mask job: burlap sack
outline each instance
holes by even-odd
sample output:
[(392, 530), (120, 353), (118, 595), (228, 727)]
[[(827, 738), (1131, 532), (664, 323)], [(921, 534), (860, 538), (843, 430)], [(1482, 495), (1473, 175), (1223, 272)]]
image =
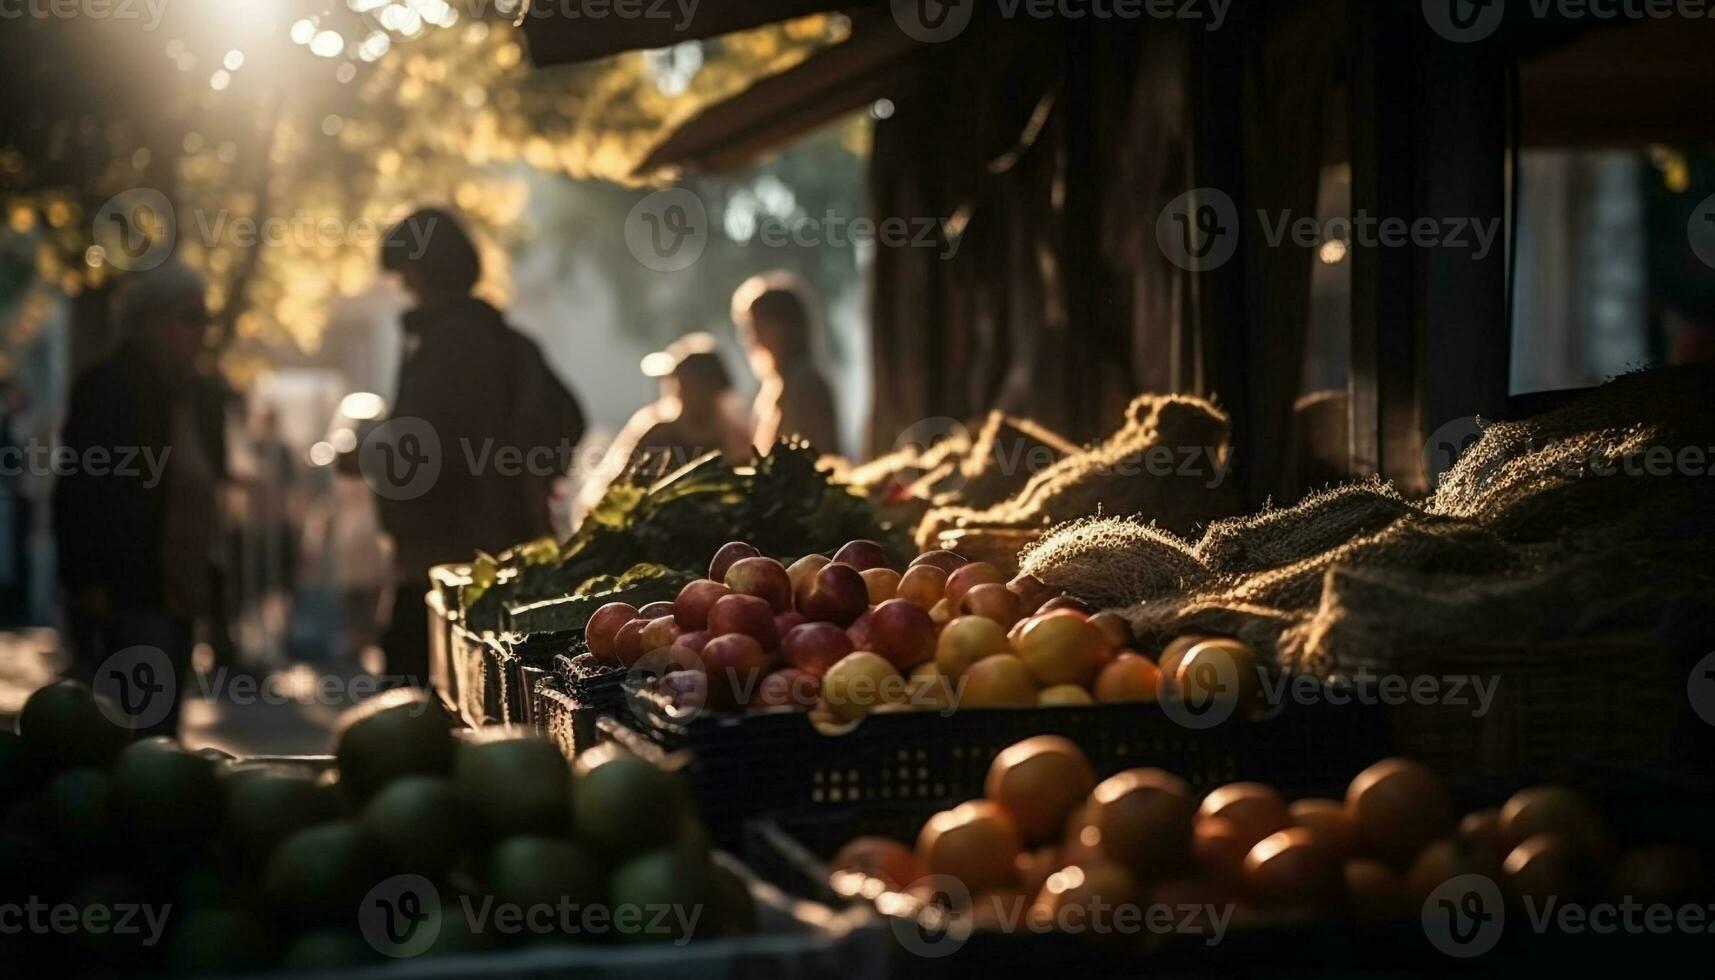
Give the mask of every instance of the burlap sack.
[(990, 507), (951, 506), (932, 509), (918, 526), (918, 543), (935, 541), (943, 531), (968, 527), (1041, 528), (1094, 514), (1145, 514), (1163, 529), (1187, 535), (1214, 519), (1231, 512), (1236, 499), (1227, 470), (1230, 427), (1227, 415), (1206, 399), (1182, 395), (1142, 395), (1129, 406), (1123, 427), (1106, 441), (1036, 472), (1015, 497)]
[[(1122, 607), (1146, 642), (1162, 642), (1183, 631), (1207, 629), (1242, 636), (1287, 666), (1324, 673), (1346, 662), (1411, 664), (1412, 658), (1446, 656), (1480, 638), (1520, 652), (1597, 628), (1616, 642), (1662, 642), (1686, 651), (1715, 644), (1715, 620), (1696, 611), (1715, 607), (1715, 579), (1709, 558), (1715, 535), (1715, 412), (1709, 397), (1715, 377), (1708, 368), (1674, 368), (1627, 376), (1538, 419), (1490, 425), (1424, 504), (1414, 505), (1377, 480), (1350, 484), (1251, 517), (1214, 522), (1194, 546), (1134, 520), (1086, 520), (1057, 529), (1026, 557), (1025, 568), (1050, 584), (1104, 605)], [(1592, 609), (1627, 611), (1593, 618)], [(1670, 467), (1642, 465), (1671, 458)]]

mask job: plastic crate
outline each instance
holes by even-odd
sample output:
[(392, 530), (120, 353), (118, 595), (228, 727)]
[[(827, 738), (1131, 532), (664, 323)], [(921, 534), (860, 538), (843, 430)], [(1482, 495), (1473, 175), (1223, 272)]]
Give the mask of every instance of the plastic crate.
[(500, 639), (493, 634), (472, 632), (460, 624), (453, 629), (450, 658), (453, 671), (457, 713), (466, 724), (474, 727), (502, 722), (503, 718)]
[(429, 577), (430, 588), (425, 595), (429, 632), (428, 654), (430, 683), (450, 710), (456, 710), (458, 705), (457, 677), (453, 662), (454, 634), (460, 621), (459, 604), (459, 589), (469, 578), (469, 565), (443, 565), (430, 568)]
[(1082, 747), (1101, 776), (1134, 767), (1154, 766), (1170, 769), (1200, 790), (1240, 779), (1265, 779), (1289, 792), (1317, 793), (1343, 784), (1357, 770), (1389, 753), (1385, 711), (1375, 706), (1315, 702), (1291, 705), (1265, 720), (1229, 722), (1200, 731), (1182, 726), (1156, 704), (1122, 704), (1021, 709), (990, 708), (872, 714), (841, 734), (824, 734), (800, 711), (770, 711), (741, 715), (704, 715), (677, 729), (653, 723), (654, 717), (632, 700), (626, 710), (599, 719), (600, 731), (644, 754), (686, 753), (685, 771), (712, 832), (726, 846), (738, 846), (746, 817), (803, 807), (837, 809), (978, 796), (993, 757), (1011, 744), (1037, 734), (1063, 735)]

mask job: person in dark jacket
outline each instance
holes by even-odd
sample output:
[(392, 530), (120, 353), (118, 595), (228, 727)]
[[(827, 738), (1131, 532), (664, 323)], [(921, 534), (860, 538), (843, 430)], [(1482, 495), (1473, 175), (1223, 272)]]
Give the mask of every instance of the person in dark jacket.
[(428, 569), (436, 564), (469, 561), (477, 550), (493, 553), (553, 533), (549, 503), (586, 426), (579, 403), (546, 363), (537, 344), (509, 326), (501, 312), (471, 293), (482, 274), (478, 252), (456, 218), (446, 211), (425, 208), (389, 230), (382, 244), (381, 267), (398, 276), (417, 304), (403, 316), (404, 352), (391, 418), (362, 447), (364, 477), (376, 493), (382, 527), (394, 538), (398, 588), (391, 623), (381, 641), (393, 681), (426, 684)]
[(143, 646), (160, 652), (170, 667), (176, 687), (167, 688), (151, 670), (156, 695), (172, 691), (164, 713), (140, 701), (119, 706), (147, 734), (175, 734), (184, 692), (189, 690), (195, 625), (211, 606), (211, 560), (219, 487), (225, 476), (224, 389), (200, 371), (208, 319), (201, 276), (175, 261), (129, 281), (116, 298), (114, 314), (123, 341), (79, 376), (70, 393), (55, 471), (54, 520), (60, 576), (78, 671), (102, 690), (108, 681), (96, 669), (114, 655)]

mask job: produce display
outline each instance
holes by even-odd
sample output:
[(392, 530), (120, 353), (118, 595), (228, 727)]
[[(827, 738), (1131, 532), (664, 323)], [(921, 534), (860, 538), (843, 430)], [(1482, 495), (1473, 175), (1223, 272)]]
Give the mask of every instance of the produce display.
[(653, 473), (634, 472), (617, 481), (564, 544), (548, 539), (521, 544), (495, 556), (478, 555), (461, 597), (467, 626), (476, 631), (500, 629), (507, 604), (605, 592), (683, 570), (699, 570), (722, 542), (735, 538), (751, 540), (777, 554), (804, 554), (833, 542), (859, 537), (885, 541), (892, 553), (904, 552), (903, 539), (877, 520), (870, 504), (817, 469), (815, 456), (807, 446), (783, 441), (749, 467), (731, 467), (715, 453), (656, 480)]
[[(1499, 806), (1458, 815), (1452, 792), (1439, 775), (1410, 760), (1394, 758), (1376, 763), (1353, 778), (1343, 799), (1286, 799), (1270, 785), (1254, 782), (1226, 784), (1198, 798), (1179, 777), (1160, 769), (1131, 769), (1100, 781), (1077, 745), (1057, 736), (1037, 736), (1012, 745), (993, 760), (982, 797), (931, 815), (913, 843), (873, 835), (853, 839), (832, 856), (830, 885), (840, 893), (872, 899), (892, 895), (881, 907), (972, 927), (1023, 933), (1056, 930), (1107, 934), (1127, 931), (1118, 923), (1147, 921), (1142, 910), (1160, 906), (1191, 909), (1241, 925), (1345, 918), (1382, 921), (1415, 920), (1436, 890), (1462, 875), (1480, 875), (1497, 885), (1496, 901), (1512, 905), (1583, 900), (1675, 904), (1708, 896), (1707, 869), (1699, 849), (1667, 842), (1624, 847), (1597, 808), (1575, 791), (1550, 785), (1522, 789)], [(1203, 932), (1210, 923), (1176, 921), (1178, 927)]]
[(707, 839), (680, 778), (608, 745), (587, 751), (570, 765), (551, 742), (507, 727), (458, 733), (433, 697), (407, 689), (383, 694), (347, 712), (338, 725), (334, 765), (306, 760), (237, 761), (189, 751), (165, 737), (130, 741), (126, 731), (108, 722), (92, 692), (80, 683), (62, 680), (33, 694), (23, 709), (16, 734), (0, 733), (0, 775), (6, 818), (0, 845), (0, 881), (7, 895), (31, 896), (43, 909), (140, 908), (159, 920), (139, 921), (140, 931), (31, 931), (6, 939), (12, 965), (77, 962), (83, 972), (237, 973), (270, 968), (337, 969), (410, 956), (462, 953), (545, 942), (681, 942), (750, 932), (754, 915), (747, 884), (710, 856)]
[(924, 552), (902, 568), (890, 564), (886, 548), (872, 540), (854, 540), (829, 555), (813, 554), (786, 565), (745, 542), (729, 542), (717, 551), (705, 577), (687, 584), (673, 601), (647, 604), (609, 603), (590, 616), (585, 635), (592, 656), (612, 669), (631, 669), (677, 711), (804, 708), (823, 724), (850, 723), (873, 711), (973, 707), (1025, 707), (1151, 701), (1161, 696), (1233, 699), (1235, 708), (1260, 707), (1261, 677), (1250, 649), (1236, 640), (1195, 636), (1175, 640), (1154, 660), (1134, 650), (1127, 620), (1113, 612), (1094, 612), (1076, 600), (1054, 594), (1028, 575), (1009, 578), (992, 564), (968, 561), (949, 551)]

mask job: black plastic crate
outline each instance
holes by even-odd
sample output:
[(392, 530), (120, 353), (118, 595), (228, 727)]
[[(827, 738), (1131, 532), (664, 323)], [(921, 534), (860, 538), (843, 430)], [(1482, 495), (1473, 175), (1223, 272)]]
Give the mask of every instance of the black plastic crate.
[(1173, 771), (1199, 790), (1240, 779), (1265, 779), (1288, 792), (1310, 795), (1342, 786), (1357, 769), (1389, 754), (1385, 710), (1371, 705), (1314, 702), (1290, 705), (1269, 718), (1251, 721), (1232, 720), (1206, 730), (1183, 727), (1156, 703), (1034, 708), (969, 708), (946, 714), (936, 711), (875, 713), (840, 734), (823, 734), (802, 711), (780, 710), (738, 715), (702, 715), (682, 727), (656, 724), (657, 714), (632, 699), (623, 710), (599, 719), (601, 732), (645, 754), (686, 753), (685, 769), (704, 817), (722, 846), (739, 846), (745, 819), (766, 812), (806, 808), (851, 809), (906, 802), (977, 797), (994, 756), (1013, 743), (1038, 734), (1060, 734), (1081, 745), (1100, 777), (1134, 767), (1160, 767)]

